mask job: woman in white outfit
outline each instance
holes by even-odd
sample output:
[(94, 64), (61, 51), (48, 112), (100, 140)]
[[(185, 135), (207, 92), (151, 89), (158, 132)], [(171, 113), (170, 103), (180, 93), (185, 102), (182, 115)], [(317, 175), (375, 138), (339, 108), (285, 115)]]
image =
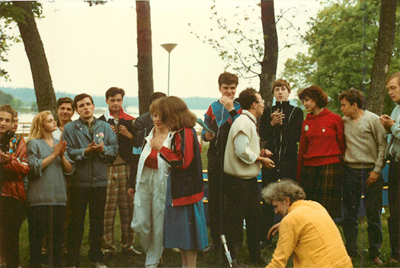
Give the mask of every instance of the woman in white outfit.
[(138, 165), (134, 201), (135, 206), (134, 211), (132, 225), (133, 230), (139, 235), (142, 246), (146, 254), (145, 267), (156, 267), (159, 263), (163, 250), (163, 226), (165, 205), (166, 193), (166, 183), (169, 171), (169, 167), (165, 161), (159, 156), (159, 152), (150, 148), (150, 140), (157, 140), (162, 142), (164, 146), (169, 147), (169, 131), (161, 121), (158, 111), (159, 100), (155, 100), (150, 107), (150, 112), (153, 118), (154, 127), (145, 139)]

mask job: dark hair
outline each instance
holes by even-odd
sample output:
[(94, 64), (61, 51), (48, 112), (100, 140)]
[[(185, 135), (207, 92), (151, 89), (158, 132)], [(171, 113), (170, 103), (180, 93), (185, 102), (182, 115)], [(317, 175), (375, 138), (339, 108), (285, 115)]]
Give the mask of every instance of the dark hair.
[(195, 126), (197, 121), (196, 115), (191, 112), (184, 101), (178, 97), (174, 96), (171, 96), (166, 98), (160, 98), (158, 106), (161, 118), (161, 120), (171, 131), (175, 131), (185, 127), (187, 128), (191, 128)]
[(77, 108), (77, 102), (85, 98), (90, 98), (90, 99), (93, 105), (94, 103), (94, 102), (92, 98), (89, 94), (83, 93), (80, 94), (75, 96), (74, 101), (73, 101), (75, 109)]
[(398, 84), (400, 85), (400, 72), (396, 72), (394, 73), (389, 76), (388, 77), (386, 80), (386, 85), (393, 79), (397, 79)]
[(314, 85), (313, 86), (306, 88), (299, 92), (298, 95), (299, 99), (303, 101), (306, 97), (307, 97), (315, 101), (317, 106), (320, 108), (323, 108), (327, 106), (328, 102), (328, 96), (326, 92), (324, 92), (322, 88), (318, 86)]
[(152, 104), (155, 100), (163, 97), (167, 97), (168, 96), (164, 93), (160, 92), (155, 92), (151, 95), (150, 100), (150, 104)]
[(356, 103), (359, 109), (362, 109), (364, 104), (365, 100), (363, 93), (356, 89), (352, 88), (342, 93), (338, 96), (338, 98), (341, 102), (344, 98), (345, 99), (352, 105), (354, 104), (352, 103)]
[(278, 80), (274, 81), (271, 87), (271, 92), (274, 93), (275, 86), (276, 87), (280, 87), (285, 86), (288, 90), (289, 94), (291, 92), (291, 88), (289, 82), (283, 79), (276, 79)]
[(260, 94), (253, 88), (249, 87), (250, 88), (247, 88), (240, 93), (238, 98), (237, 100), (240, 104), (242, 108), (243, 109), (248, 110), (250, 109), (252, 104), (257, 101), (257, 99), (256, 94)]
[(221, 73), (218, 79), (218, 83), (220, 87), (224, 84), (228, 85), (235, 84), (237, 86), (239, 82), (238, 80), (238, 76), (234, 74), (227, 72)]
[(75, 109), (74, 104), (72, 99), (68, 97), (61, 97), (63, 98), (59, 98), (57, 101), (57, 105), (56, 103), (57, 111), (58, 109), (62, 104), (66, 103), (70, 103), (74, 112)]
[(109, 97), (113, 97), (117, 95), (117, 94), (121, 94), (122, 98), (125, 96), (125, 91), (121, 88), (116, 87), (112, 87), (108, 89), (105, 94), (107, 101)]
[(11, 120), (13, 123), (15, 111), (11, 106), (7, 104), (4, 104), (0, 106), (0, 112), (6, 112), (10, 114), (11, 114), (12, 118)]

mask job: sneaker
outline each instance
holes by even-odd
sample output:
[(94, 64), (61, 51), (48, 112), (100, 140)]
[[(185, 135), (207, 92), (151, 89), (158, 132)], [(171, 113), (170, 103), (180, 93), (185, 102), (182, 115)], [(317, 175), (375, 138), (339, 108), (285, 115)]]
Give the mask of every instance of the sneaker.
[(92, 267), (95, 268), (107, 268), (107, 266), (102, 262), (94, 262), (93, 264), (92, 262)]
[(137, 250), (132, 246), (129, 247), (122, 250), (122, 253), (126, 255), (142, 255), (142, 252), (141, 252)]

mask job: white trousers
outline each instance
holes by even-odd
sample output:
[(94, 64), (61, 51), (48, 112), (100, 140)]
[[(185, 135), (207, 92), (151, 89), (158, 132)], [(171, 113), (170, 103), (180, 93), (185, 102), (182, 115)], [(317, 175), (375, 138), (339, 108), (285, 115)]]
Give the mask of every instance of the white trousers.
[(140, 206), (135, 206), (133, 215), (132, 228), (140, 238), (141, 244), (146, 254), (145, 267), (157, 267), (163, 251), (163, 227), (166, 193), (166, 182), (164, 178), (159, 178), (158, 170), (151, 169), (144, 166), (142, 178), (136, 178), (141, 180), (136, 193), (140, 199)]

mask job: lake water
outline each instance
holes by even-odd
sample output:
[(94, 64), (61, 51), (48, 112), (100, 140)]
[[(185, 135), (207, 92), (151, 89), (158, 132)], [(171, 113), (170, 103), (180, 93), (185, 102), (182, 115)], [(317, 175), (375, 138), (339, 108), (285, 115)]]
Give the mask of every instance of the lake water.
[[(37, 112), (33, 112), (31, 113), (19, 113), (19, 119), (20, 125), (19, 123), (18, 133), (25, 133), (29, 132), (30, 125), (33, 120), (34, 116), (38, 113)], [(125, 110), (127, 113), (135, 117), (139, 117), (139, 113), (138, 106), (128, 106)], [(206, 109), (202, 110), (192, 109), (194, 110), (190, 110), (199, 118), (204, 119), (204, 115), (206, 111)], [(94, 116), (98, 118), (99, 117), (103, 114), (106, 108), (100, 107), (100, 108), (94, 110)], [(72, 119), (74, 120), (79, 118), (79, 114), (75, 113)]]

